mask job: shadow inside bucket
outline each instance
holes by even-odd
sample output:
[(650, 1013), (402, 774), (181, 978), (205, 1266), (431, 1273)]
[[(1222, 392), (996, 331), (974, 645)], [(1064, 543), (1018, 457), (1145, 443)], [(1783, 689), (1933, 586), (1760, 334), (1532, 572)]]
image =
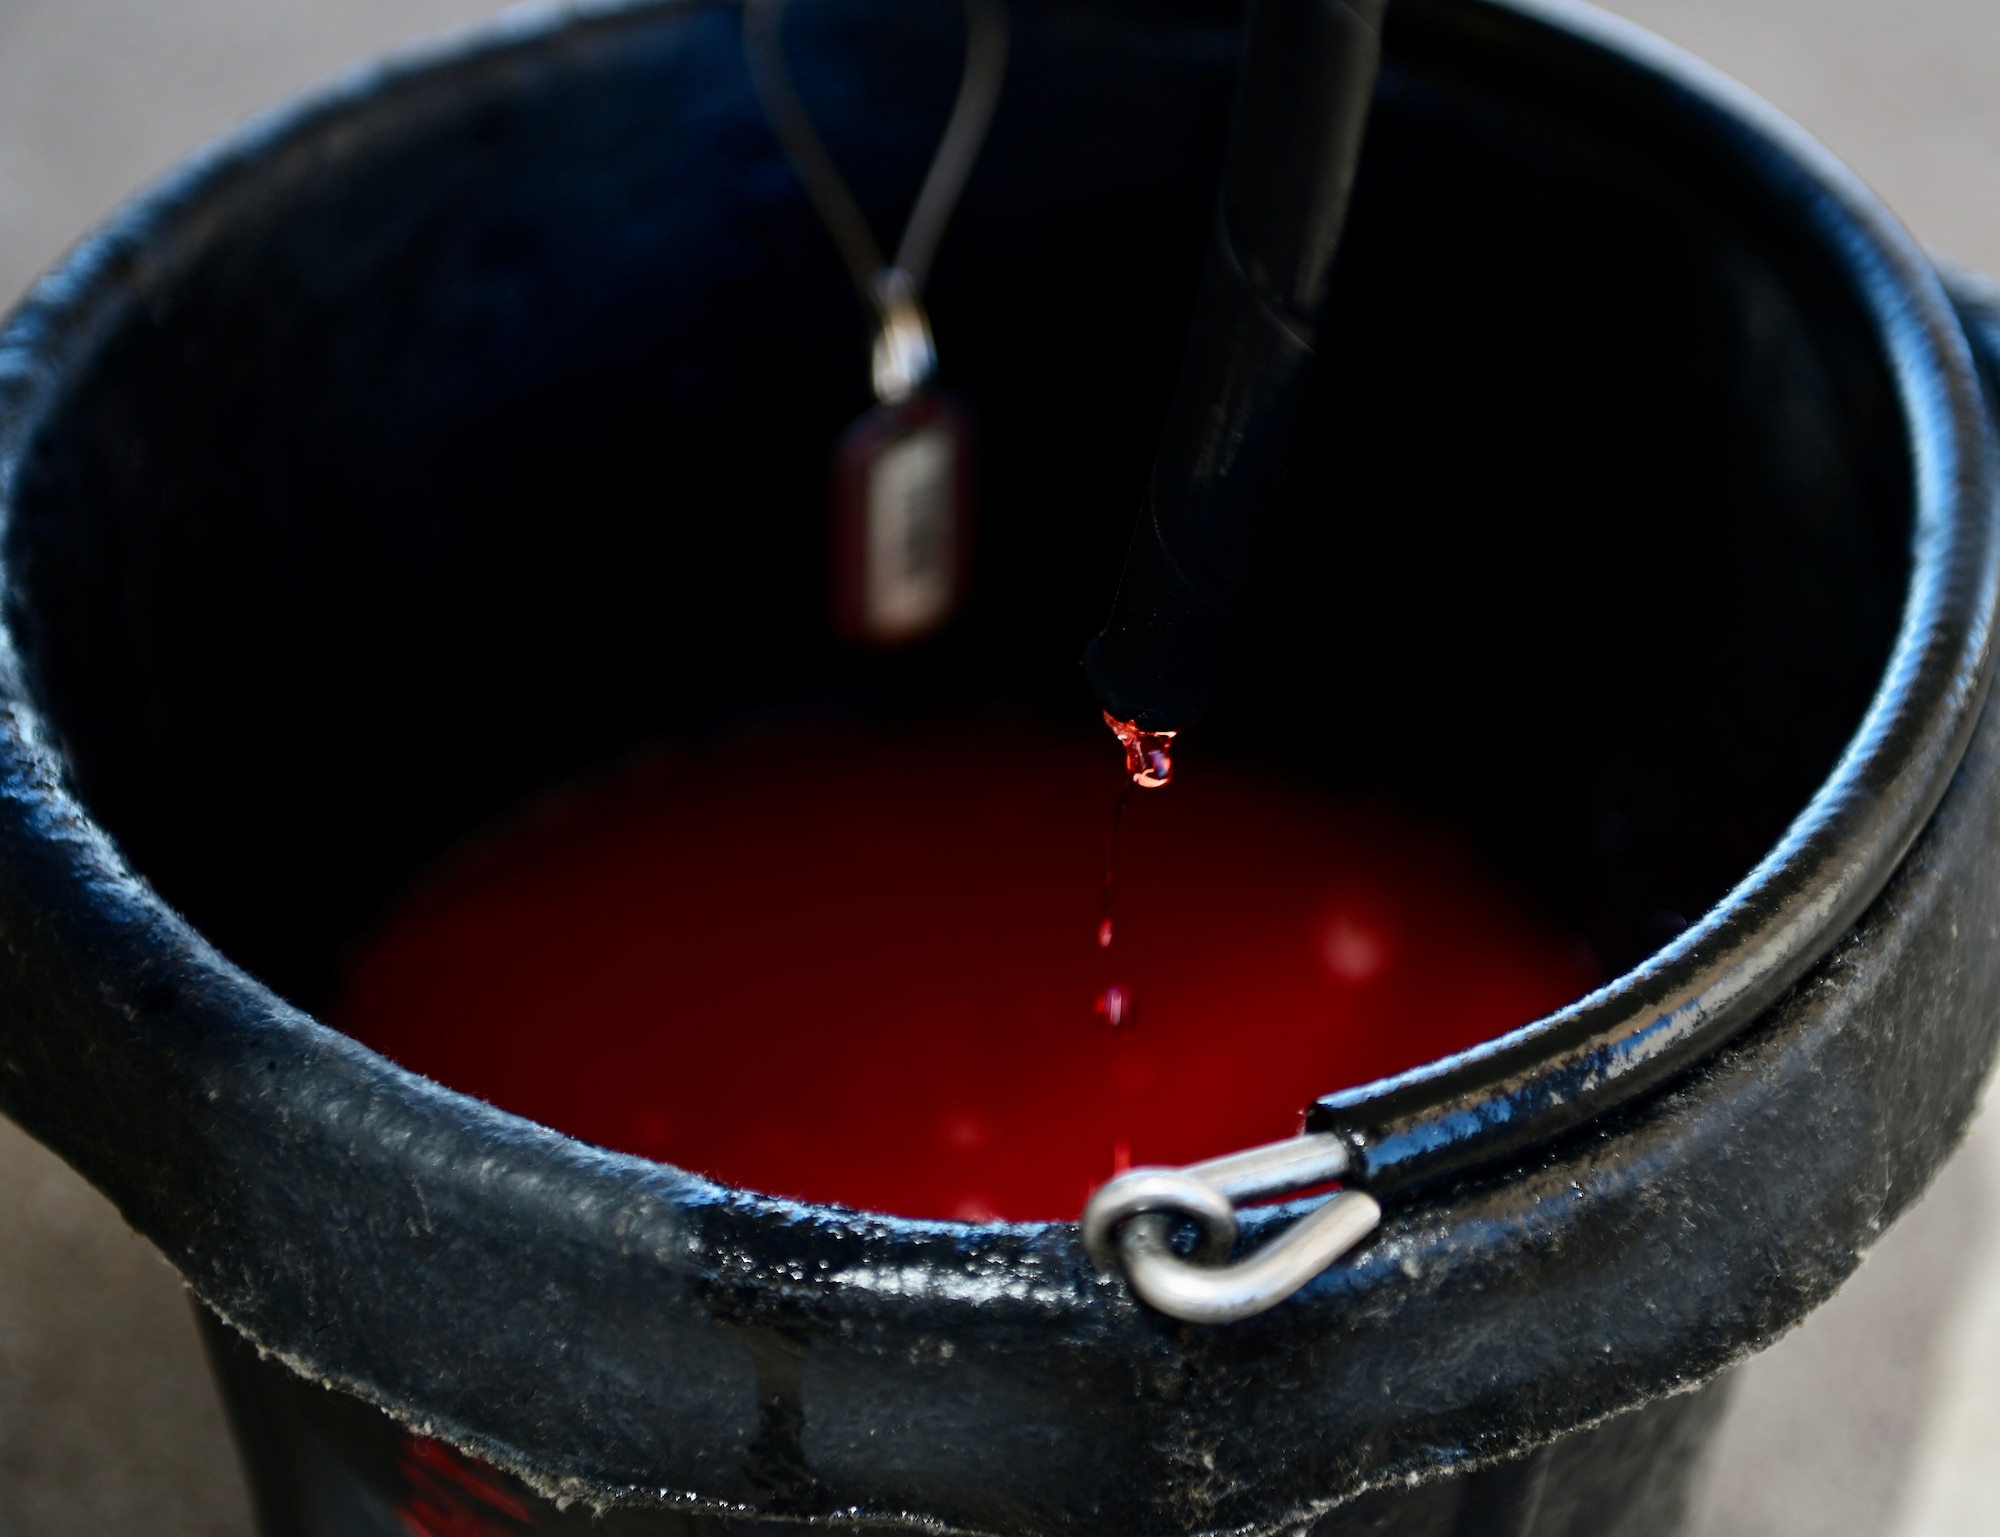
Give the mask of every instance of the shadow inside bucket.
[[(344, 949), (422, 865), (522, 797), (646, 742), (708, 739), (753, 719), (903, 720), (985, 699), (1064, 723), (1086, 709), (1073, 654), (1098, 617), (1148, 464), (1192, 291), (1227, 99), (1223, 27), (1183, 26), (1149, 69), (1090, 73), (1091, 20), (1025, 28), (1017, 80), (936, 272), (946, 382), (978, 403), (984, 434), (980, 582), (968, 620), (917, 655), (874, 659), (842, 650), (824, 620), (827, 445), (863, 401), (861, 326), (839, 270), (737, 78), (649, 46), (601, 50), (583, 88), (512, 92), (361, 136), (330, 163), (263, 167), (224, 236), (186, 253), (34, 445), (8, 538), (27, 599), (15, 616), (85, 797), (152, 881), (231, 956), (305, 1006), (324, 1006)], [(1383, 794), (1465, 830), (1486, 863), (1617, 972), (1709, 905), (1762, 854), (1830, 767), (1865, 706), (1894, 629), (1906, 566), (1907, 468), (1894, 396), (1861, 318), (1814, 254), (1634, 143), (1600, 138), (1426, 59), (1391, 58), (1324, 344), (1342, 367), (1322, 370), (1203, 750), (1341, 793)], [(886, 88), (827, 124), (871, 208), (907, 198), (938, 104)], [(913, 11), (899, 50), (855, 50), (802, 16), (799, 55), (851, 85), (936, 76), (955, 39)]]

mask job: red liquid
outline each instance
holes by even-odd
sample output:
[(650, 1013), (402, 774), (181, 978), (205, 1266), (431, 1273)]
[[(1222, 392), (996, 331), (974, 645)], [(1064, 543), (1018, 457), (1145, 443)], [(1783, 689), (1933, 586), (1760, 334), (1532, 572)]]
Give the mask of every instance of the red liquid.
[(808, 753), (756, 748), (658, 760), (552, 803), (466, 852), (410, 900), (352, 966), (335, 1021), (413, 1070), (584, 1139), (771, 1193), (907, 1215), (976, 1220), (1074, 1218), (1089, 1190), (1129, 1163), (1185, 1163), (1293, 1134), (1309, 1100), (1487, 1039), (1571, 1000), (1596, 980), (1579, 943), (1532, 920), (1477, 871), (1454, 838), (1373, 806), (1334, 806), (1205, 764), (1163, 793), (1134, 796), (1119, 842), (1117, 946), (1097, 943), (1106, 801), (1117, 785), (1117, 761), (1098, 743), (1051, 743), (1026, 732), (995, 738), (816, 741)]

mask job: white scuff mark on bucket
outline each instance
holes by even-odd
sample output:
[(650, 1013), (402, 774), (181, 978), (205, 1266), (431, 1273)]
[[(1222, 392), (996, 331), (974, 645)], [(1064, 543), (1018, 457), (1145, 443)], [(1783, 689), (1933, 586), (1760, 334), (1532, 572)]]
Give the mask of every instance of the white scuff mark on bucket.
[(1012, 1302), (1045, 1305), (1075, 1302), (1075, 1293), (1070, 1286), (1032, 1280), (1005, 1271), (938, 1273), (922, 1265), (861, 1265), (833, 1272), (827, 1279), (837, 1285), (878, 1295), (961, 1302), (974, 1305)]

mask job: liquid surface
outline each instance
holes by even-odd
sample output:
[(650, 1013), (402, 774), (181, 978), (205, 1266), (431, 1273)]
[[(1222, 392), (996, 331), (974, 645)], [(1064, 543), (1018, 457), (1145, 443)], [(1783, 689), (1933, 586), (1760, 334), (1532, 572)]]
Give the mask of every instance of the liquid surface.
[(1118, 842), (1116, 946), (1099, 946), (1106, 811), (1120, 781), (1116, 755), (1090, 743), (1046, 742), (1027, 730), (998, 739), (839, 740), (662, 758), (552, 800), (471, 846), (413, 895), (354, 960), (334, 1020), (412, 1070), (593, 1143), (670, 1162), (764, 1192), (914, 1217), (1074, 1219), (1091, 1189), (1130, 1163), (1185, 1163), (1293, 1134), (1309, 1100), (1485, 1040), (1575, 998), (1597, 980), (1580, 943), (1535, 921), (1480, 873), (1454, 837), (1373, 805), (1333, 805), (1207, 764), (1127, 806)]

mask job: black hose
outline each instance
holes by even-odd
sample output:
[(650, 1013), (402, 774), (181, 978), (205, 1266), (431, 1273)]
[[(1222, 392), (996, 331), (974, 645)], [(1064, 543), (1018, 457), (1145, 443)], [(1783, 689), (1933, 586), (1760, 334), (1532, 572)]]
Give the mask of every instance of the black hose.
[(1230, 144), (1193, 324), (1146, 498), (1108, 622), (1083, 653), (1084, 673), (1108, 715), (1148, 731), (1178, 731), (1203, 711), (1217, 687), (1232, 616), (1284, 463), (1309, 370), (1333, 256), (1345, 217), (1379, 58), (1383, 0), (1253, 0), (1237, 88)]

